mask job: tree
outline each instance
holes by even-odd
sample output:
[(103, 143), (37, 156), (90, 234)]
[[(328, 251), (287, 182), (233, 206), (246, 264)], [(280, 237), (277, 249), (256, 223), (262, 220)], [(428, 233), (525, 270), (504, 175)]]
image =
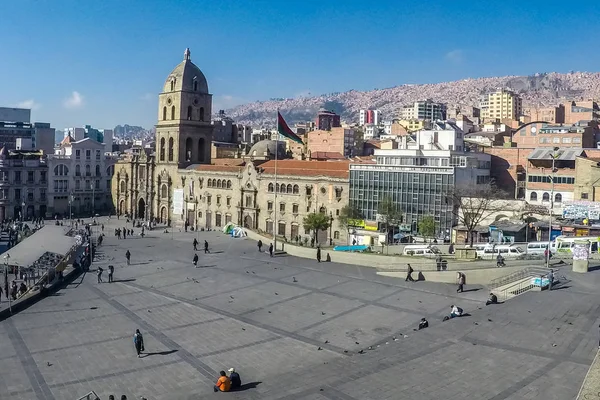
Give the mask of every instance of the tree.
[(472, 246), (474, 241), (473, 234), (480, 223), (494, 214), (507, 208), (506, 202), (502, 200), (506, 197), (505, 193), (499, 190), (491, 183), (456, 187), (447, 199), (447, 203), (453, 205), (453, 212), (457, 219), (459, 225), (463, 225), (467, 231), (470, 245)]
[(402, 214), (398, 207), (389, 196), (384, 196), (381, 200), (378, 205), (377, 211), (379, 215), (380, 220), (385, 226), (386, 232), (390, 232), (389, 231), (390, 226), (396, 225), (401, 222)]
[(435, 236), (435, 218), (431, 214), (426, 216), (422, 217), (418, 224), (418, 230), (419, 234), (426, 238)]
[(330, 225), (330, 217), (324, 213), (318, 212), (313, 212), (304, 217), (303, 222), (304, 228), (313, 231), (313, 238), (315, 242), (317, 239), (317, 232), (321, 230), (327, 230)]
[(355, 224), (355, 220), (361, 220), (364, 218), (362, 212), (359, 208), (354, 205), (349, 204), (340, 209), (340, 213), (338, 217), (338, 220), (341, 226), (346, 229), (349, 238), (350, 230)]

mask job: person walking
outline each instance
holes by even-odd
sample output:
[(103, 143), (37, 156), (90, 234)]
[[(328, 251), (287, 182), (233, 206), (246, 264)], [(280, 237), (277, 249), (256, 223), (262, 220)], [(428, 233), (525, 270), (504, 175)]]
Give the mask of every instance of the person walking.
[(98, 267), (97, 270), (97, 283), (101, 283), (103, 282), (102, 277), (103, 269), (100, 267)]
[(262, 240), (259, 239), (258, 244), (257, 242), (258, 251), (261, 252), (262, 252), (262, 247), (263, 245)]
[(138, 328), (136, 331), (133, 338), (133, 342), (137, 353), (138, 358), (140, 358), (140, 354), (145, 351), (143, 339), (143, 337)]
[(127, 250), (125, 256), (126, 256), (127, 264), (128, 265), (130, 265), (130, 260), (131, 254), (129, 250)]
[(197, 251), (198, 240), (195, 238), (194, 237), (193, 243), (193, 247), (194, 251)]
[(406, 277), (405, 281), (415, 282), (413, 281), (415, 281), (413, 277), (412, 278), (412, 274), (414, 271), (410, 264), (408, 264), (407, 276)]
[(109, 264), (108, 268), (108, 282), (110, 283), (114, 282), (113, 281), (114, 266)]
[(549, 272), (547, 275), (548, 281), (549, 281), (548, 285), (548, 290), (552, 291), (554, 280), (554, 272), (551, 268)]
[(123, 239), (126, 239), (127, 233), (127, 229), (125, 228), (123, 228)]
[(197, 267), (198, 257), (198, 256), (196, 253), (193, 258), (193, 264), (196, 268)]
[(273, 244), (271, 243), (269, 247), (269, 251), (270, 257), (273, 257), (274, 247), (273, 249)]
[(464, 285), (466, 281), (466, 278), (464, 273), (460, 272), (458, 272), (458, 283), (457, 294), (458, 292), (462, 293), (464, 290)]
[(210, 253), (209, 246), (208, 242), (205, 239), (204, 244), (204, 250), (205, 254), (208, 253)]
[(319, 244), (317, 247), (316, 258), (319, 263), (321, 262), (321, 249)]

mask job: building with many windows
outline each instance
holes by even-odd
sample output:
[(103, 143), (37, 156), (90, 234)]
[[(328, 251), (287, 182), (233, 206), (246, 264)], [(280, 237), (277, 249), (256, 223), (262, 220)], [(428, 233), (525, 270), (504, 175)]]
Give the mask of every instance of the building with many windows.
[(432, 215), (436, 222), (436, 235), (441, 238), (449, 237), (450, 230), (456, 223), (452, 193), (456, 187), (462, 188), (490, 183), (490, 156), (483, 153), (467, 152), (463, 151), (463, 139), (456, 130), (447, 129), (439, 131), (420, 131), (413, 142), (402, 142), (402, 147), (394, 150), (375, 150), (376, 164), (350, 165), (350, 202), (361, 210), (367, 221), (381, 221), (381, 217), (378, 213), (378, 205), (383, 198), (388, 197), (396, 204), (403, 214), (403, 219), (400, 229), (406, 232), (416, 233), (418, 221), (424, 216)]
[[(277, 160), (277, 180), (275, 176), (275, 161), (271, 158), (281, 147), (281, 156), (285, 156), (285, 146), (279, 146), (274, 140), (255, 143), (248, 153), (237, 159), (211, 159), (209, 152), (213, 127), (209, 119), (212, 102), (207, 83), (200, 69), (191, 62), (189, 50), (185, 50), (184, 61), (167, 77), (163, 93), (159, 94), (159, 121), (157, 127), (157, 151), (148, 150), (128, 154), (115, 165), (112, 188), (115, 210), (122, 215), (127, 214), (136, 219), (150, 220), (181, 227), (187, 222), (190, 227), (213, 229), (223, 227), (228, 221), (263, 232), (274, 232), (288, 240), (311, 235), (303, 229), (303, 218), (311, 212), (324, 212), (334, 220), (331, 230), (318, 234), (321, 242), (330, 238), (341, 243), (346, 243), (345, 230), (340, 226), (337, 218), (342, 207), (347, 204), (349, 161), (310, 161), (282, 159)], [(341, 147), (346, 144), (342, 133)]]
[(45, 216), (47, 208), (47, 181), (48, 177), (47, 166), (43, 152), (39, 151), (9, 150), (4, 146), (0, 151), (0, 222), (8, 219), (17, 220), (29, 220), (35, 217)]
[(480, 104), (481, 117), (485, 120), (502, 120), (506, 119), (511, 120), (518, 121), (520, 116), (523, 114), (522, 100), (520, 96), (514, 92), (506, 89), (501, 89), (481, 95)]
[(400, 112), (400, 118), (404, 120), (426, 120), (430, 121), (441, 120), (445, 120), (447, 111), (446, 104), (435, 102), (430, 99), (422, 101), (417, 101), (412, 104), (403, 106)]
[(116, 157), (106, 154), (104, 144), (88, 138), (77, 141), (68, 135), (60, 144), (53, 155), (48, 156), (47, 164), (50, 175), (50, 180), (48, 190), (48, 214), (52, 216), (57, 214), (62, 215), (67, 215), (72, 211), (75, 216), (88, 216), (112, 210), (111, 185)]

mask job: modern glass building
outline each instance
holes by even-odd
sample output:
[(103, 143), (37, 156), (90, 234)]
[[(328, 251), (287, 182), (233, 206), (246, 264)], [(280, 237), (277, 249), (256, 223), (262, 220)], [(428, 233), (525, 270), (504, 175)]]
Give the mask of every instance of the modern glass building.
[(423, 216), (432, 215), (436, 222), (436, 236), (442, 238), (450, 236), (450, 232), (456, 221), (452, 194), (455, 186), (464, 186), (489, 183), (490, 156), (486, 154), (447, 150), (432, 150), (404, 149), (400, 150), (375, 150), (376, 164), (351, 164), (350, 169), (350, 203), (357, 206), (362, 212), (367, 221), (380, 221), (377, 211), (379, 202), (387, 195), (396, 203), (403, 214), (402, 230), (416, 233), (417, 223)]

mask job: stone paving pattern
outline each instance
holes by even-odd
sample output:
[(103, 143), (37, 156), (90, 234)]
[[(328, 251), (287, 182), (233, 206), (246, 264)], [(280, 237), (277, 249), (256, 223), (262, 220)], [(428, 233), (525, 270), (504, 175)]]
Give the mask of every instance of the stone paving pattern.
[[(231, 238), (219, 232), (169, 233), (153, 230), (144, 238), (117, 239), (113, 236), (114, 218), (105, 227), (106, 240), (91, 271), (62, 290), (0, 323), (0, 399), (75, 399), (93, 390), (104, 400), (111, 394), (127, 394), (129, 399), (213, 399), (212, 386), (219, 370), (236, 367), (244, 383), (259, 382), (255, 388), (225, 395), (237, 399), (365, 400), (400, 399), (574, 399), (598, 348), (598, 318), (600, 294), (596, 290), (600, 271), (583, 276), (566, 275), (573, 280), (558, 291), (526, 293), (502, 305), (485, 307), (486, 289), (466, 286), (473, 291), (457, 294), (454, 286), (427, 282), (410, 283), (377, 275), (375, 269), (281, 256), (273, 258), (257, 251), (255, 241)], [(191, 265), (193, 237), (210, 242), (211, 254), (198, 253), (200, 269)], [(95, 267), (115, 264), (115, 283), (96, 284)], [(143, 331), (147, 355), (137, 359), (131, 339), (136, 327)], [(441, 323), (451, 304), (459, 305), (472, 316)], [(422, 316), (429, 318), (430, 329), (414, 331)], [(125, 249), (132, 252), (132, 265), (125, 266)]]

